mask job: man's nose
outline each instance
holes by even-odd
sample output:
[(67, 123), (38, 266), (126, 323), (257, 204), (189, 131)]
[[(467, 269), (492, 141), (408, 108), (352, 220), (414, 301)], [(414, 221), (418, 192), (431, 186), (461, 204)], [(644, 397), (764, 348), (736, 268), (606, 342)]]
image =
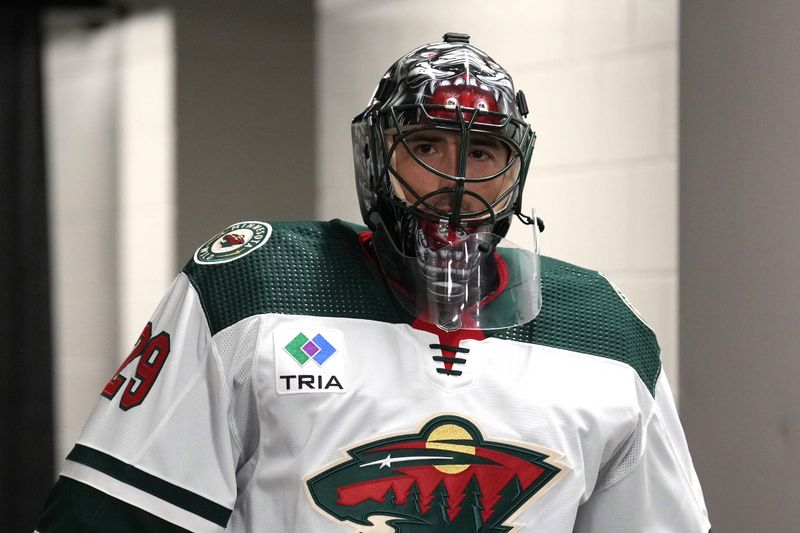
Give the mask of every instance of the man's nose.
[[(456, 142), (451, 142), (446, 145), (445, 156), (442, 160), (441, 167), (436, 169), (450, 176), (459, 177), (460, 145)], [(441, 177), (440, 181), (447, 181), (446, 179)], [(452, 182), (450, 182), (450, 183), (452, 187)]]

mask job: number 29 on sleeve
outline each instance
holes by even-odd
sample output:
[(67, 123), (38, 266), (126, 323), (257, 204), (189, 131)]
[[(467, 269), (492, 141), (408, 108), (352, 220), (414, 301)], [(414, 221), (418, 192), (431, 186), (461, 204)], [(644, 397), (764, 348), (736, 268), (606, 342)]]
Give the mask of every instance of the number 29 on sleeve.
[[(148, 322), (134, 346), (132, 351), (120, 366), (101, 392), (102, 396), (111, 400), (116, 396), (121, 388), (127, 382), (119, 402), (119, 406), (122, 410), (126, 411), (141, 404), (148, 395), (160, 373), (170, 352), (170, 339), (169, 334), (163, 331), (152, 337), (152, 323)], [(134, 376), (127, 377), (121, 375), (122, 371), (137, 358), (138, 360)]]

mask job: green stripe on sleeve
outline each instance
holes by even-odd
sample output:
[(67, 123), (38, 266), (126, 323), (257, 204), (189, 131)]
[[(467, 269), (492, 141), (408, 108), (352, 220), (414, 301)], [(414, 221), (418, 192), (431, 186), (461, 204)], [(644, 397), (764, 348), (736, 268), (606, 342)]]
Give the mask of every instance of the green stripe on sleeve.
[(83, 464), (129, 485), (139, 489), (218, 525), (226, 527), (232, 510), (204, 497), (152, 475), (98, 450), (77, 443), (66, 459)]
[(81, 482), (61, 476), (57, 481), (46, 501), (43, 512), (38, 522), (36, 532), (47, 533), (166, 533), (191, 533), (187, 530), (139, 508), (115, 498)]

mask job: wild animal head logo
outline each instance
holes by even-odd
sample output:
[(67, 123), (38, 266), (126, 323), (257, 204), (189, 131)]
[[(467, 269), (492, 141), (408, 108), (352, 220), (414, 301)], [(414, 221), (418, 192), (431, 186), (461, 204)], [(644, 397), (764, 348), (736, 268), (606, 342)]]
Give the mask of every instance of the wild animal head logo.
[(486, 440), (474, 424), (460, 417), (449, 415), (432, 419), (417, 433), (386, 438), (348, 450), (349, 460), (336, 464), (308, 480), (307, 485), (314, 503), (331, 518), (350, 523), (356, 531), (381, 531), (401, 533), (502, 533), (514, 530), (513, 518), (546, 487), (554, 484), (568, 469), (548, 450), (538, 450), (513, 444)]
[(245, 238), (242, 234), (231, 233), (223, 236), (219, 246), (226, 247), (244, 244), (245, 242)]

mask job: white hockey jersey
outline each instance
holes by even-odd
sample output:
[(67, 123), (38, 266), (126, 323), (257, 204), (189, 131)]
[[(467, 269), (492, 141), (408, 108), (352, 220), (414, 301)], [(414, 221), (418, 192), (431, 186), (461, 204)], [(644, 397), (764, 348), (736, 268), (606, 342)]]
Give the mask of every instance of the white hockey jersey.
[(601, 275), (550, 258), (542, 258), (543, 309), (530, 324), (494, 332), (442, 332), (404, 315), (363, 246), (370, 236), (342, 221), (325, 223), (242, 223), (231, 226), (201, 247), (170, 288), (125, 361), (106, 386), (82, 434), (66, 461), (37, 529), (42, 533), (68, 531), (319, 532), (378, 531), (393, 532), (690, 533), (710, 531), (706, 509), (653, 334)]

